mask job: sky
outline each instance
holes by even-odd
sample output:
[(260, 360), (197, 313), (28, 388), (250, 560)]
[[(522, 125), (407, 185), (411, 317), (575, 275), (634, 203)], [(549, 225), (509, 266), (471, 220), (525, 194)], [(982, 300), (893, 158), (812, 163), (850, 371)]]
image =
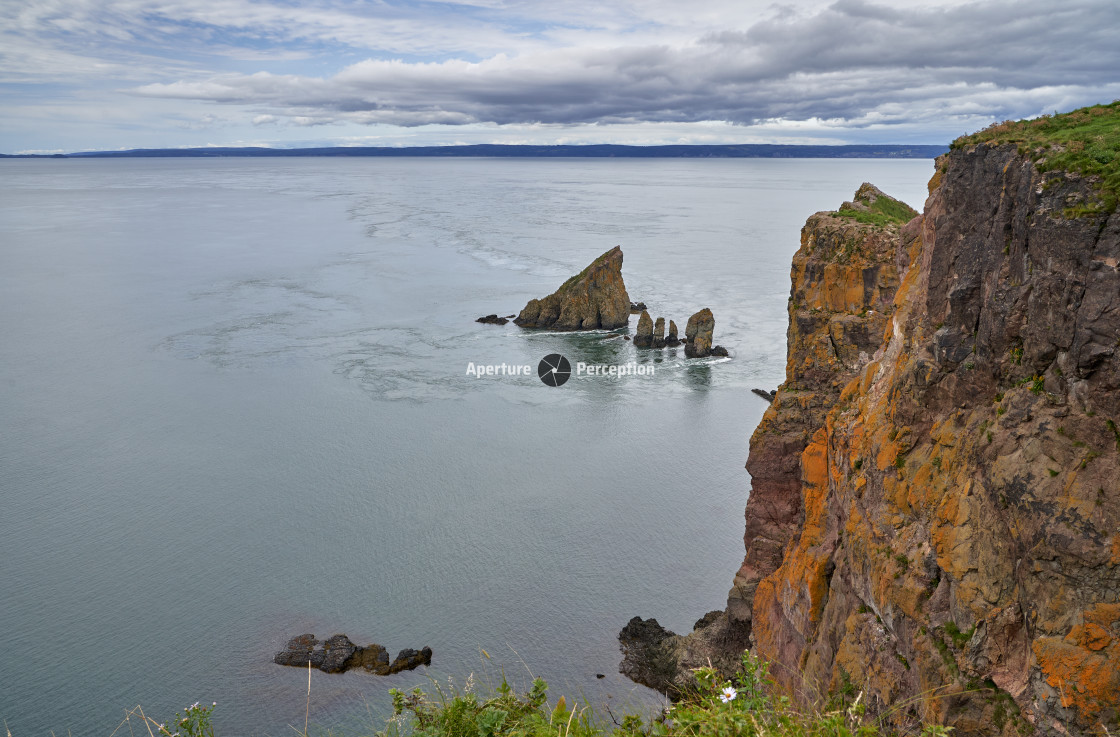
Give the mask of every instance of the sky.
[(1120, 98), (1120, 2), (1113, 0), (1029, 0), (876, 2), (872, 0), (758, 2), (751, 0), (35, 0), (0, 0), (0, 154), (197, 146), (390, 146), (471, 144), (906, 143), (941, 144), (997, 121), (1030, 117)]

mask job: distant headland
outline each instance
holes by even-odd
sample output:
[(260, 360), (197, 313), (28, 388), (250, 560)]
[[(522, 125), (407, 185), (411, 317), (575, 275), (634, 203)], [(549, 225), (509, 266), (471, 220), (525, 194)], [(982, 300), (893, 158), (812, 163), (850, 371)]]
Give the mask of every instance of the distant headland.
[(63, 154), (0, 154), (0, 158), (66, 158), (251, 157), (369, 156), (382, 157), (481, 157), (578, 158), (871, 158), (932, 159), (948, 151), (948, 145), (789, 145), (767, 144), (705, 145), (664, 145), (642, 146), (605, 144), (601, 145), (524, 145), (478, 144), (474, 145), (406, 147), (327, 147), (309, 148), (221, 147), (145, 149), (115, 151), (92, 151)]

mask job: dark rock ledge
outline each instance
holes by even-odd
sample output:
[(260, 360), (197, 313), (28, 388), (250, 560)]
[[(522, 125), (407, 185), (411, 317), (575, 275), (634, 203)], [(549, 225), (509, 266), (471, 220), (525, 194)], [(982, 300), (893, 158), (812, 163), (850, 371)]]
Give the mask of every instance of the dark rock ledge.
[(377, 675), (388, 675), (415, 668), (421, 665), (431, 665), (432, 649), (426, 646), (420, 650), (402, 649), (391, 663), (387, 650), (379, 644), (371, 644), (364, 647), (353, 644), (346, 635), (337, 634), (321, 641), (312, 634), (302, 634), (289, 640), (284, 650), (274, 656), (275, 664), (306, 668), (309, 662), (312, 667), (327, 673), (338, 673), (359, 668)]

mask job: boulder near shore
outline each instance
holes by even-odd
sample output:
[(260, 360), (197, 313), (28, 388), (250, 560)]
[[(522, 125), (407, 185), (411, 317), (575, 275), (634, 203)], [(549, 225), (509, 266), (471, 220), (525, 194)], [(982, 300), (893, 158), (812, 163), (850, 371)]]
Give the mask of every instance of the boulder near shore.
[(309, 666), (328, 673), (339, 673), (359, 668), (377, 675), (389, 675), (431, 663), (432, 651), (428, 646), (420, 650), (404, 649), (390, 662), (387, 649), (376, 643), (365, 646), (355, 645), (346, 635), (337, 634), (321, 641), (312, 634), (302, 634), (290, 639), (283, 650), (274, 656), (273, 662), (282, 665), (305, 668)]

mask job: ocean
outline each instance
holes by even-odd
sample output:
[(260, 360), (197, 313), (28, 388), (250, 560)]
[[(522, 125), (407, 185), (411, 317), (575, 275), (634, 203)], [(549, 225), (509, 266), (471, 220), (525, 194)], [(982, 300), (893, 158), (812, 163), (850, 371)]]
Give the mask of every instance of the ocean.
[[(866, 180), (920, 210), (933, 167), (929, 160), (729, 159), (226, 159), (8, 160), (0, 162), (0, 627), (0, 715), (13, 737), (111, 734), (137, 704), (160, 722), (194, 701), (215, 702), (218, 735), (280, 735), (304, 728), (308, 673), (271, 663), (291, 635), (344, 633), (360, 644), (434, 649), (432, 667), (391, 676), (312, 674), (311, 730), (366, 734), (384, 727), (389, 688), (528, 683), (536, 675), (549, 681), (551, 697), (585, 700), (601, 714), (656, 707), (661, 698), (619, 676), (618, 630), (633, 616), (652, 617), (682, 633), (708, 610), (721, 608), (741, 559), (748, 439), (767, 406), (750, 388), (774, 388), (783, 380), (790, 263), (807, 215), (840, 206)], [(643, 351), (607, 332), (562, 334), (475, 323), (478, 316), (514, 314), (617, 244), (625, 254), (623, 273), (630, 296), (680, 327), (703, 306), (715, 312), (715, 342), (730, 349), (731, 359), (685, 360), (683, 350)], [(576, 376), (558, 388), (527, 375), (474, 375), (473, 365), (531, 365), (553, 352), (587, 364), (638, 364), (650, 370), (623, 376)]]

